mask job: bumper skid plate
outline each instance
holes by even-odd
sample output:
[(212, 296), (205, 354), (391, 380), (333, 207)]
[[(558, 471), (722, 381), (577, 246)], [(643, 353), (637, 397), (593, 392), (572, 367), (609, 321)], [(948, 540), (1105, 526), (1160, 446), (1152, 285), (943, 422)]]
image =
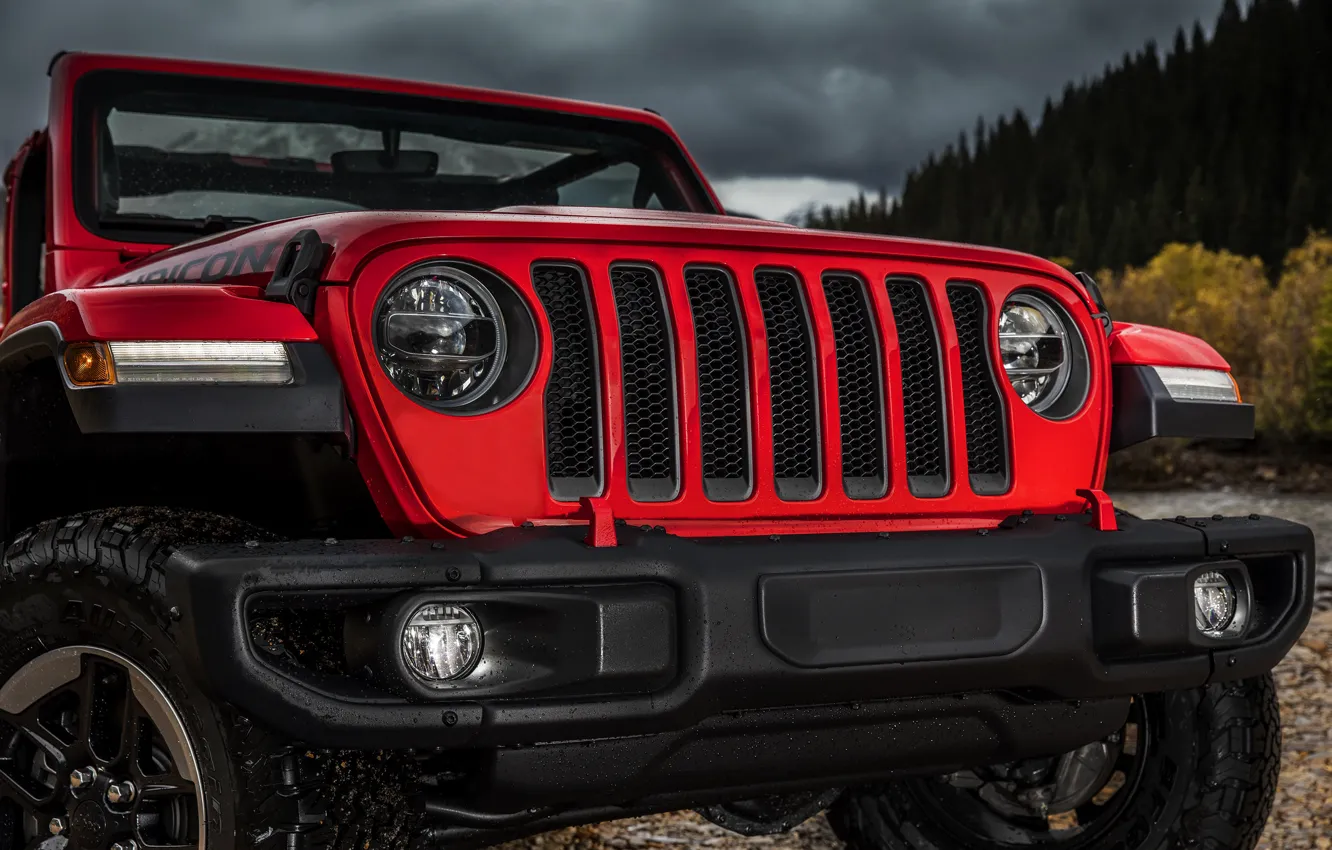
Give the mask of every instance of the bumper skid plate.
[[(987, 534), (968, 532), (694, 540), (621, 528), (617, 547), (588, 547), (579, 529), (517, 529), (451, 542), (352, 541), (329, 545), (315, 541), (180, 549), (168, 563), (169, 591), (182, 602), (182, 648), (204, 686), (249, 715), (309, 745), (356, 748), (445, 748), (471, 751), (478, 769), (477, 794), (529, 806), (555, 799), (639, 799), (682, 790), (778, 788), (786, 778), (844, 783), (903, 770), (944, 769), (1054, 752), (1102, 737), (1122, 725), (1130, 695), (1256, 675), (1273, 668), (1302, 632), (1312, 609), (1314, 540), (1305, 526), (1266, 517), (1142, 521), (1123, 514), (1115, 532), (1096, 531), (1085, 517), (1024, 517)], [(469, 606), (484, 630), (482, 661), (468, 677), (447, 687), (429, 688), (406, 675), (394, 650), (403, 613), (422, 599)], [(1216, 568), (1241, 576), (1252, 599), (1244, 631), (1216, 640), (1193, 632), (1192, 580)], [(257, 646), (253, 621), (276, 612), (277, 617), (318, 618), (338, 663), (311, 668), (279, 659)]]

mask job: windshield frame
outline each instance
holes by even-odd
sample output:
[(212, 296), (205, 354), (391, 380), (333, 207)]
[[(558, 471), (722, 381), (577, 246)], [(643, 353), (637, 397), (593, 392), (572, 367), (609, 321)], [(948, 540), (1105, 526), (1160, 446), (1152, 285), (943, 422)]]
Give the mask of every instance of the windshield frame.
[[(174, 95), (219, 93), (267, 98), (299, 98), (306, 101), (319, 100), (356, 107), (424, 114), (435, 113), (529, 124), (546, 123), (575, 131), (586, 131), (625, 137), (662, 158), (663, 169), (681, 203), (691, 212), (720, 213), (706, 188), (706, 184), (676, 140), (650, 123), (541, 108), (495, 104), (458, 98), (403, 94), (392, 91), (362, 90), (339, 86), (125, 69), (102, 69), (85, 73), (75, 82), (72, 101), (71, 170), (74, 212), (81, 226), (93, 235), (123, 243), (178, 244), (199, 238), (202, 231), (185, 219), (174, 229), (167, 218), (149, 227), (118, 226), (102, 221), (96, 206), (96, 185), (99, 178), (96, 150), (105, 105), (121, 92), (163, 91)], [(485, 212), (481, 210), (451, 210), (455, 212)]]

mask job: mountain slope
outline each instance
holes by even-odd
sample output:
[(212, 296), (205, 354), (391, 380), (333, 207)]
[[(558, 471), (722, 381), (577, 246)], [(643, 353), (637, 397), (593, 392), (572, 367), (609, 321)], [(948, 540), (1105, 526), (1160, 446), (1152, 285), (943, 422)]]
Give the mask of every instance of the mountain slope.
[(1180, 30), (1164, 55), (1153, 42), (1089, 82), (1068, 85), (1057, 100), (1048, 100), (1037, 123), (1018, 111), (931, 156), (908, 175), (899, 200), (883, 211), (876, 202), (823, 211), (807, 220), (814, 226), (896, 233), (1002, 245), (1048, 256), (1068, 257), (1086, 268), (1142, 263), (1168, 241), (1188, 241), (1262, 257), (1270, 268), (1311, 229), (1332, 229), (1332, 0), (1254, 0), (1245, 12), (1235, 0), (1226, 0), (1211, 39), (1196, 23), (1190, 35)]

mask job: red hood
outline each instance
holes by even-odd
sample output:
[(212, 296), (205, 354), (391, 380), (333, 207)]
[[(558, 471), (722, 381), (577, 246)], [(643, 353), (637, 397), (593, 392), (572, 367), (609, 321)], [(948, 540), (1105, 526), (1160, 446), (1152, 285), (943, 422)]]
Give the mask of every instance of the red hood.
[(363, 263), (392, 243), (430, 241), (507, 241), (516, 239), (574, 244), (616, 244), (753, 249), (776, 254), (788, 253), (897, 258), (1014, 269), (1074, 283), (1067, 271), (1044, 259), (1011, 251), (927, 240), (810, 230), (780, 223), (728, 216), (676, 212), (566, 207), (514, 207), (488, 212), (365, 212), (333, 213), (267, 223), (179, 245), (110, 270), (89, 285), (121, 285), (137, 283), (208, 283), (220, 285), (262, 285), (270, 276), (283, 245), (302, 229), (314, 228), (332, 251), (322, 277), (329, 282), (349, 282)]
[(552, 216), (564, 218), (575, 218), (588, 221), (629, 221), (694, 224), (705, 222), (726, 226), (739, 224), (752, 226), (794, 228), (791, 224), (741, 216), (733, 216), (674, 211), (593, 207), (555, 206), (510, 206), (495, 210), (495, 212), (533, 216)]

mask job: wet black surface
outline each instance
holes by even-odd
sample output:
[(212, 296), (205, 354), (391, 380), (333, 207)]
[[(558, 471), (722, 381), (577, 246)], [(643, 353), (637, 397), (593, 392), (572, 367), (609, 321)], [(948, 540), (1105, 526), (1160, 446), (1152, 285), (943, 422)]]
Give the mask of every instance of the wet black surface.
[(1182, 514), (1188, 516), (1209, 516), (1215, 514), (1233, 516), (1254, 513), (1282, 518), (1308, 525), (1314, 531), (1319, 572), (1318, 580), (1325, 600), (1332, 589), (1332, 496), (1302, 495), (1277, 495), (1239, 490), (1222, 490), (1212, 491), (1187, 490), (1152, 492), (1114, 492), (1110, 494), (1117, 507), (1144, 518), (1171, 517)]

